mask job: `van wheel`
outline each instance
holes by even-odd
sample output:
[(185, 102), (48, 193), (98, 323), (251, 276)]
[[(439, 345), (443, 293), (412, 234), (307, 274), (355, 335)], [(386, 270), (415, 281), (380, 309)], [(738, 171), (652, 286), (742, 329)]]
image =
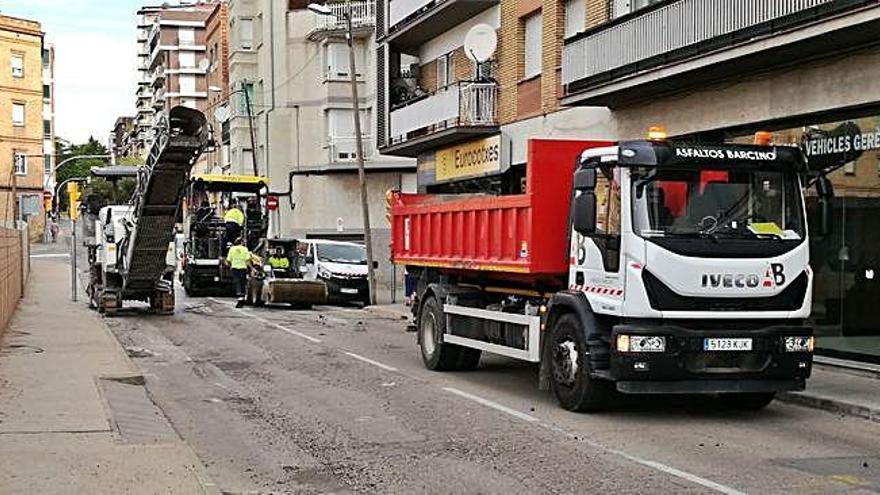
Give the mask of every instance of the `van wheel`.
[(552, 389), (560, 405), (567, 410), (584, 412), (589, 411), (597, 411), (607, 408), (614, 398), (615, 390), (612, 382), (600, 380), (590, 377), (590, 356), (584, 335), (579, 326), (579, 322), (572, 313), (561, 316), (554, 327), (550, 344), (552, 357)]
[(442, 336), (445, 332), (446, 320), (438, 302), (435, 297), (430, 297), (425, 302), (420, 313), (418, 325), (418, 338), (422, 356), (425, 365), (428, 369), (438, 371), (472, 370), (478, 367), (481, 351), (441, 342)]

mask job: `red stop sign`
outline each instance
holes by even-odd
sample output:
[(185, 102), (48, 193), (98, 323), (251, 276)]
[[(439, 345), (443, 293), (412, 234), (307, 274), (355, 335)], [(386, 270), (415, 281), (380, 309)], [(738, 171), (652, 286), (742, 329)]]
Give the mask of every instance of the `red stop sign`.
[(278, 207), (278, 197), (276, 196), (267, 196), (266, 201), (266, 206), (268, 210), (272, 211), (277, 209)]

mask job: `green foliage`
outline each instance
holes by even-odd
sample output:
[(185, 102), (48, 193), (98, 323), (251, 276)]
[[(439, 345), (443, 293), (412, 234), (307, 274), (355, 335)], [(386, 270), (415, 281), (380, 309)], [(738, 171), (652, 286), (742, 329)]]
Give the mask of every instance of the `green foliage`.
[[(106, 147), (91, 136), (85, 144), (68, 145), (63, 139), (56, 139), (56, 180), (58, 184), (72, 178), (89, 178), (91, 168), (106, 166), (109, 160), (101, 159), (89, 159), (75, 160), (64, 163), (64, 161), (76, 156), (91, 155), (103, 155), (109, 153)], [(67, 209), (67, 195), (65, 190), (59, 194), (59, 206), (63, 209)]]

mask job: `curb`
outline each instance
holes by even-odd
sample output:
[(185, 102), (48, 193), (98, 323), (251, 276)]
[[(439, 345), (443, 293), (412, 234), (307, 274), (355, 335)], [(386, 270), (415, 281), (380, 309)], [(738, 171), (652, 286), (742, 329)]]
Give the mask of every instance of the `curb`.
[(801, 406), (854, 416), (876, 422), (880, 422), (880, 409), (839, 400), (831, 398), (814, 395), (802, 392), (784, 392), (777, 395), (777, 400), (783, 402)]

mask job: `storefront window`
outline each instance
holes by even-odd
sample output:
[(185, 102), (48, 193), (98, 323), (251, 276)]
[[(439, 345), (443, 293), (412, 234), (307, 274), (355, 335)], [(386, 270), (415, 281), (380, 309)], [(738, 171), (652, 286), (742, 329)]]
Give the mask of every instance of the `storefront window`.
[[(815, 190), (807, 191), (807, 218), (814, 227), (810, 231), (811, 264), (814, 274), (812, 322), (819, 336), (817, 343), (820, 353), (837, 357), (880, 362), (880, 321), (873, 311), (880, 297), (880, 207), (880, 116), (799, 127), (774, 133), (774, 142), (802, 145), (812, 169), (826, 169), (834, 189), (832, 228), (830, 235), (820, 236), (816, 221), (819, 216), (819, 205)], [(736, 140), (745, 142), (751, 138), (744, 136)]]

